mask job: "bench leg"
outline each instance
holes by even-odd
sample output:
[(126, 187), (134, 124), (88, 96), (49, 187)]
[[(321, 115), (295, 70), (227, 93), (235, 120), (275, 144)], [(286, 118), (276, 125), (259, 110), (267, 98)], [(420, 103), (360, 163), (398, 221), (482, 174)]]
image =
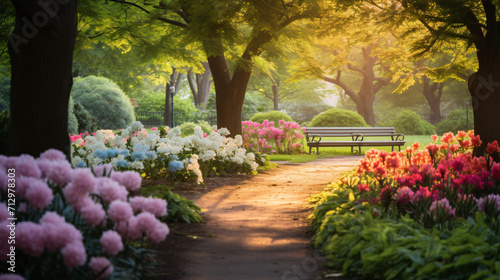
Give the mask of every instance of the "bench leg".
[(359, 155), (361, 155), (361, 146), (357, 146), (359, 147)]
[(312, 152), (312, 147), (309, 147), (309, 154), (313, 153)]
[(319, 147), (315, 147), (317, 148), (317, 155), (319, 155)]

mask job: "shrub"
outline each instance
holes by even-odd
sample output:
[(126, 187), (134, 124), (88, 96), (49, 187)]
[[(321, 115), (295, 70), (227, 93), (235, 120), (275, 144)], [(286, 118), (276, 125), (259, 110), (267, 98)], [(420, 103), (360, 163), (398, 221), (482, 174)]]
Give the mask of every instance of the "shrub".
[(182, 132), (181, 136), (186, 136), (193, 135), (194, 131), (194, 129), (196, 126), (200, 126), (202, 128), (203, 132), (208, 134), (214, 130), (207, 122), (203, 121), (202, 122), (196, 123), (190, 122), (186, 122), (179, 126)]
[(108, 129), (117, 129), (131, 125), (134, 120), (134, 115), (133, 108), (128, 98), (118, 86), (110, 80), (103, 77), (89, 76), (84, 78), (76, 78), (72, 90), (71, 94), (75, 101), (79, 102), (90, 114), (97, 118), (100, 127)]
[(469, 115), (468, 120), (469, 124), (467, 128), (467, 113), (465, 109), (457, 109), (450, 112), (445, 119), (436, 125), (436, 132), (439, 134), (443, 134), (447, 132), (453, 131), (466, 130), (473, 128), (473, 114), (472, 110), (469, 110)]
[(78, 132), (93, 131), (97, 131), (99, 128), (98, 122), (96, 118), (89, 113), (79, 102), (74, 102), (74, 113), (78, 122)]
[(74, 109), (74, 102), (72, 98), (70, 97), (69, 101), (68, 110), (68, 133), (73, 133), (71, 134), (78, 133), (79, 130), (77, 117), (75, 116)]
[(366, 127), (368, 126), (364, 120), (362, 116), (355, 112), (347, 110), (335, 108), (326, 111), (320, 114), (313, 118), (310, 124), (311, 127)]
[(250, 121), (259, 123), (263, 123), (266, 118), (270, 123), (271, 121), (277, 123), (281, 120), (291, 122), (293, 121), (291, 117), (286, 114), (279, 111), (271, 111), (269, 112), (257, 113), (250, 118)]
[(421, 118), (421, 116), (414, 112), (410, 110), (404, 110), (393, 119), (389, 121), (383, 122), (379, 122), (377, 126), (390, 126), (395, 127), (398, 133), (402, 133), (408, 135), (430, 135), (435, 133), (434, 126)]

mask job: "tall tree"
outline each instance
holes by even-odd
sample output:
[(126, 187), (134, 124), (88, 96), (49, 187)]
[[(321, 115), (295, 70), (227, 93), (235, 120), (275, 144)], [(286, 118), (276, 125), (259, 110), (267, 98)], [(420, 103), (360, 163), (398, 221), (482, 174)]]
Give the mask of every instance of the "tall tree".
[(461, 48), (465, 50), (471, 46), (475, 48), (478, 65), (477, 72), (469, 76), (469, 90), (474, 109), (474, 132), (482, 137), (483, 144), (475, 149), (475, 155), (482, 155), (486, 148), (487, 143), (500, 140), (500, 112), (498, 108), (500, 104), (500, 35), (498, 21), (498, 12), (500, 5), (499, 1), (489, 0), (483, 0), (479, 1), (469, 0), (443, 1), (436, 0), (432, 1), (408, 0), (395, 3), (389, 15), (398, 25), (405, 24), (414, 24), (415, 18), (421, 26), (413, 26), (415, 30), (425, 30), (426, 36), (414, 45), (419, 54), (437, 51), (447, 44), (453, 44), (453, 48)]
[[(157, 6), (152, 7), (145, 5), (142, 1), (126, 2), (118, 0), (109, 0), (117, 3), (134, 7), (151, 15), (152, 19), (158, 21), (158, 24), (168, 24), (184, 30), (176, 30), (185, 35), (185, 40), (199, 45), (205, 53), (212, 73), (216, 94), (216, 100), (218, 127), (227, 127), (232, 135), (241, 134), (241, 116), (247, 86), (255, 62), (255, 58), (260, 56), (265, 49), (266, 45), (281, 36), (285, 28), (300, 20), (318, 16), (321, 10), (319, 5), (323, 0), (306, 1), (298, 0), (283, 1), (279, 0), (264, 1), (260, 0), (251, 1), (207, 0), (158, 1)], [(234, 45), (233, 49), (239, 51), (231, 53), (230, 45)], [(228, 62), (228, 58), (231, 59), (232, 65)]]
[[(70, 146), (67, 129), (69, 96), (72, 85), (72, 62), (77, 23), (76, 0), (58, 1), (12, 1), (16, 11), (15, 27), (9, 38), (9, 51), (11, 63), (11, 125), (9, 130), (10, 154), (15, 155), (25, 153), (37, 156), (42, 152), (50, 148), (62, 150), (69, 158)], [(43, 136), (33, 140), (33, 135)]]

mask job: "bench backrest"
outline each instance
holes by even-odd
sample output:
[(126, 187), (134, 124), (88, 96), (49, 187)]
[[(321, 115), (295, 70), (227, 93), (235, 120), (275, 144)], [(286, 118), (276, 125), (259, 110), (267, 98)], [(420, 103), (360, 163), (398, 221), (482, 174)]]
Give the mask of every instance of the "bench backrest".
[(305, 134), (314, 134), (322, 136), (347, 136), (358, 135), (360, 134), (364, 136), (385, 136), (390, 135), (397, 134), (394, 127), (306, 127)]

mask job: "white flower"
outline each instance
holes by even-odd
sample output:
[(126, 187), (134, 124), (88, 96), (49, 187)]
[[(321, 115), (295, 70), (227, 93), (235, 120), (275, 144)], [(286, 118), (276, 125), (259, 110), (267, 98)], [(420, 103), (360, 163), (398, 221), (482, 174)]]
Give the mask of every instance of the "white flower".
[(128, 128), (129, 133), (133, 133), (132, 134), (143, 129), (144, 127), (141, 122), (137, 121), (135, 121), (132, 125), (132, 126)]
[(208, 150), (206, 151), (201, 154), (200, 154), (199, 158), (203, 161), (207, 161), (215, 159), (216, 154), (215, 151), (211, 150)]
[(229, 130), (226, 128), (219, 128), (217, 132), (221, 135), (226, 136), (230, 134)]
[(133, 169), (140, 170), (144, 169), (144, 166), (142, 162), (140, 161), (135, 161), (133, 162), (132, 162), (131, 166)]

